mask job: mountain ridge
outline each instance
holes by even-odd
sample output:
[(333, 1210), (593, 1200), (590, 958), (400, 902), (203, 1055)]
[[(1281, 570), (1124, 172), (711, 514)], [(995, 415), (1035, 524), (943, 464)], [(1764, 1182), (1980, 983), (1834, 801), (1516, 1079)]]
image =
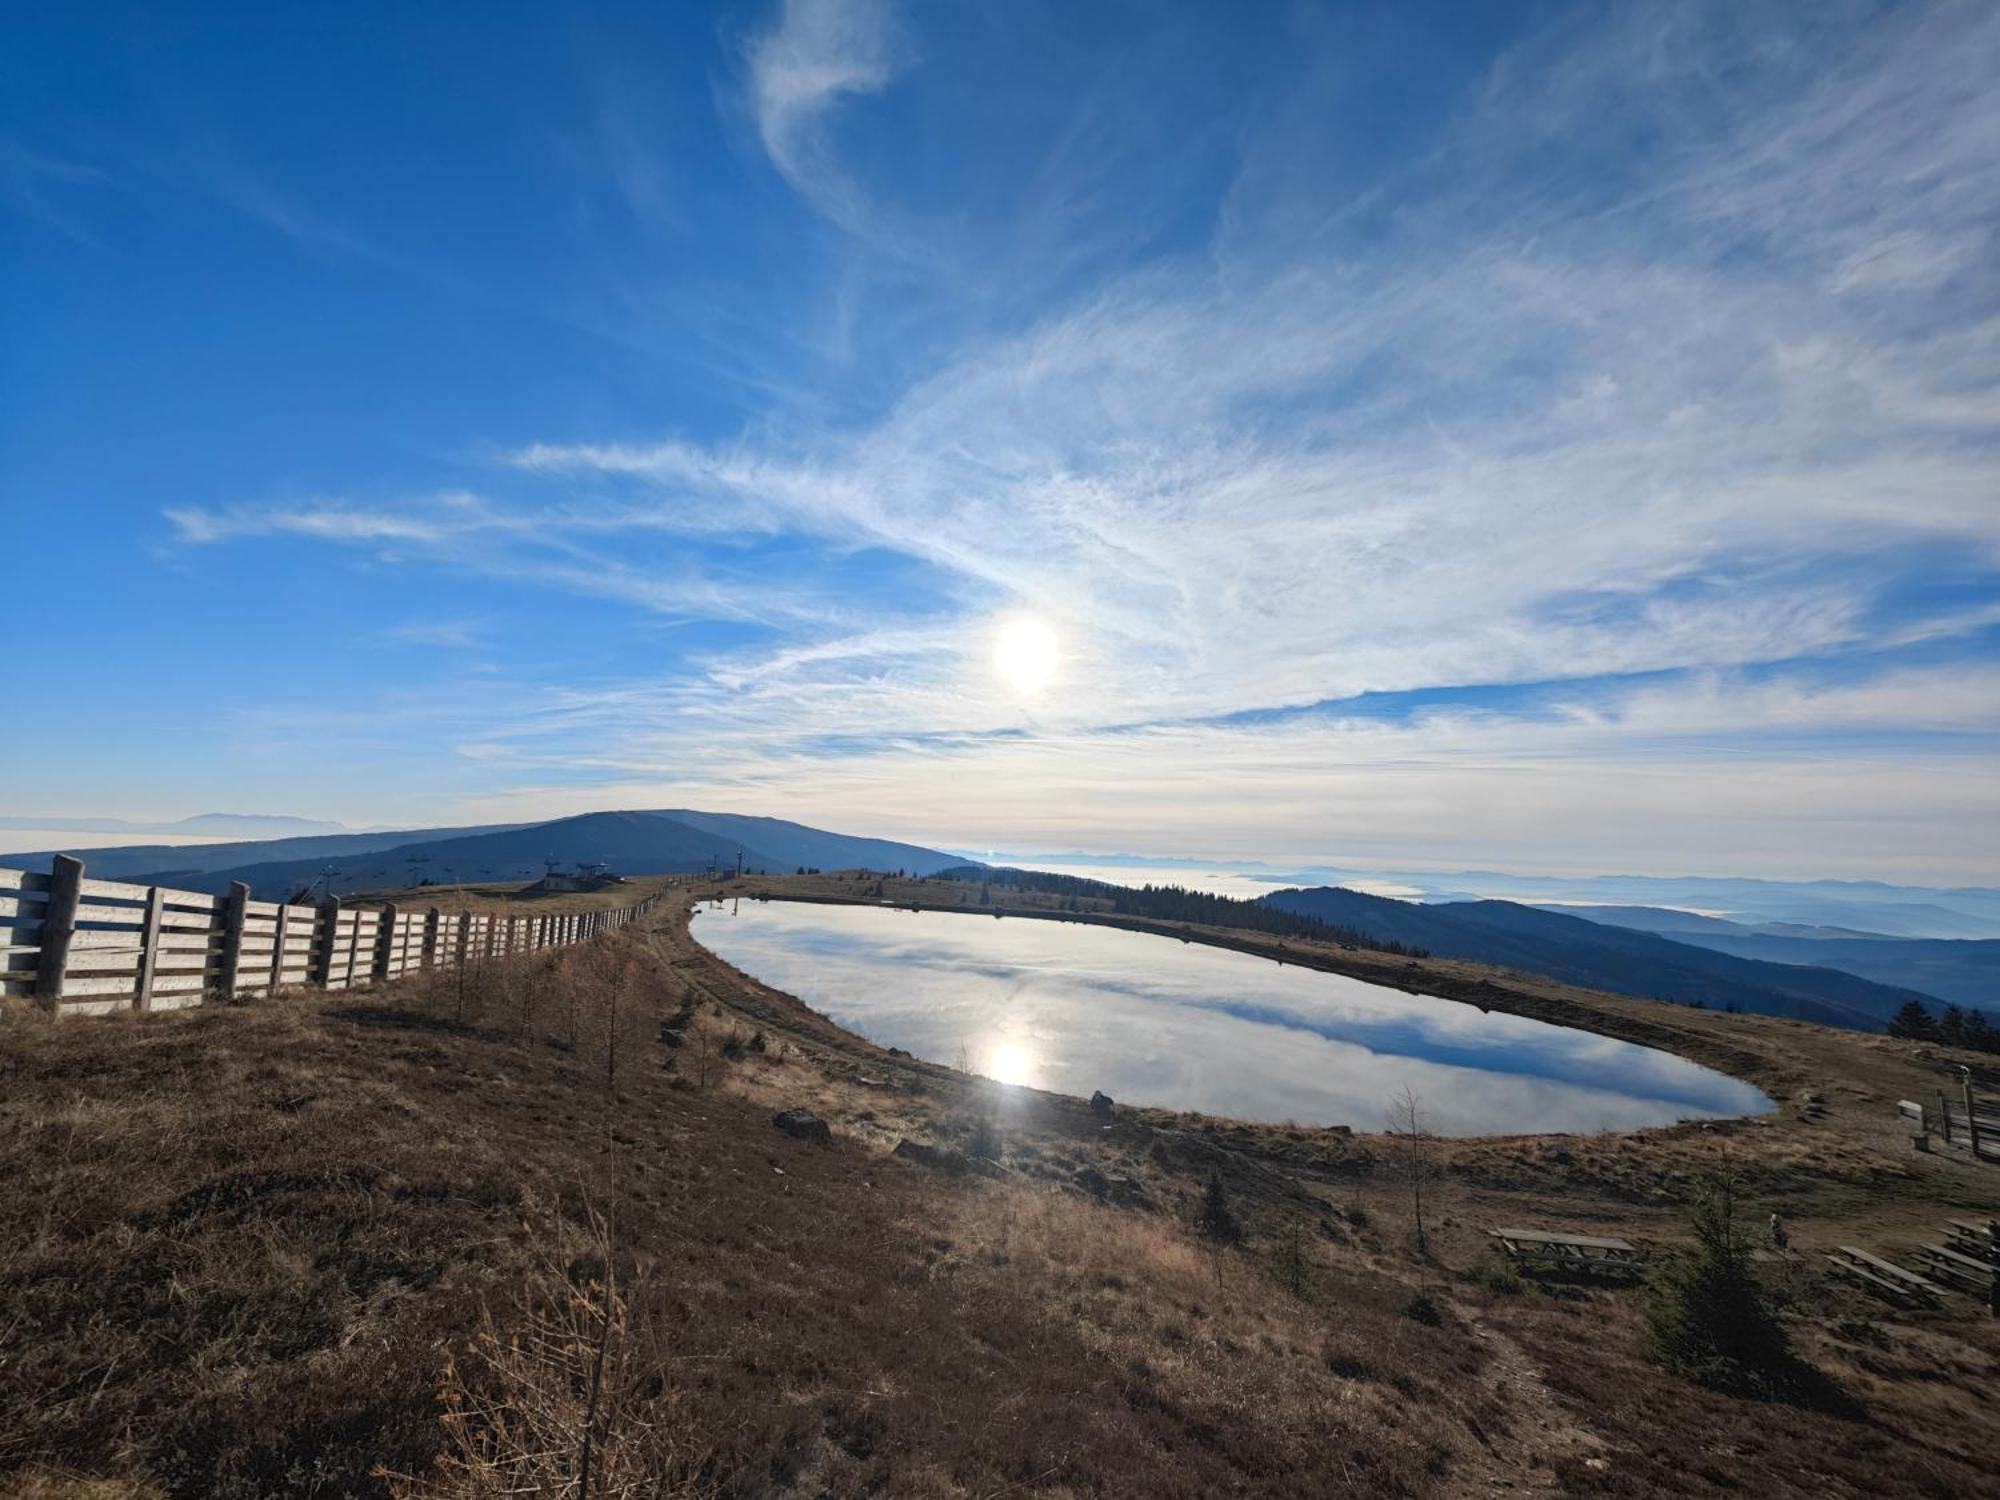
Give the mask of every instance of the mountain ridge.
[[(345, 835), (200, 846), (142, 846), (74, 850), (92, 876), (221, 894), (239, 880), (260, 900), (284, 899), (332, 869), (331, 883), (336, 892), (532, 879), (551, 861), (563, 865), (603, 864), (620, 874), (643, 875), (698, 872), (713, 866), (779, 874), (801, 867), (904, 869), (923, 874), (964, 860), (910, 844), (828, 832), (783, 820), (688, 811), (677, 817), (661, 811), (627, 810), (587, 813), (535, 823)], [(0, 857), (18, 867), (46, 866), (54, 852)]]
[(1937, 996), (1905, 987), (1886, 985), (1832, 968), (1772, 963), (1719, 952), (1690, 943), (1504, 901), (1419, 905), (1335, 887), (1280, 891), (1258, 898), (1263, 903), (1445, 956), (1498, 965), (1613, 993), (1746, 1010), (1862, 1030), (1879, 1030), (1898, 1007), (1913, 999), (1935, 1005)]

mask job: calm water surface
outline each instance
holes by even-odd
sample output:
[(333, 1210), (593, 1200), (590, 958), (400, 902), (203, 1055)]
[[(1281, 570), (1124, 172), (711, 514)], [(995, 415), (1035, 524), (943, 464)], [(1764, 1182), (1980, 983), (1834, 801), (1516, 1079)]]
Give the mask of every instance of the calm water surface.
[(1388, 1102), (1406, 1083), (1416, 1091), (1439, 1131), (1459, 1135), (1639, 1128), (1685, 1119), (1753, 1114), (1773, 1107), (1758, 1089), (1662, 1051), (1241, 954), (1148, 934), (1042, 920), (837, 906), (748, 902), (696, 913), (694, 935), (725, 960), (877, 1043), (1005, 1081), (1082, 1096), (1100, 1088), (1121, 1101), (1275, 1122), (1381, 1128)]

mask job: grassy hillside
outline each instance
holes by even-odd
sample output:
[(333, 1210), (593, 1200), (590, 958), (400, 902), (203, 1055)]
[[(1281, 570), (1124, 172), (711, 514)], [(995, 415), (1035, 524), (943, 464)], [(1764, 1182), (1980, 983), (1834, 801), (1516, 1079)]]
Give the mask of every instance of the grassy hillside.
[[(415, 875), (442, 882), (449, 867), (458, 882), (504, 880), (540, 873), (548, 857), (566, 864), (604, 862), (625, 873), (646, 874), (697, 871), (710, 865), (735, 867), (740, 852), (745, 868), (780, 873), (799, 868), (902, 870), (924, 876), (963, 859), (906, 843), (840, 834), (778, 819), (676, 810), (592, 813), (544, 822), (289, 838), (208, 845), (141, 845), (76, 851), (95, 878), (148, 881), (219, 893), (236, 880), (248, 881), (259, 899), (281, 898), (333, 865), (339, 872), (335, 888), (348, 891), (409, 883)], [(45, 872), (55, 851), (0, 856), (0, 863)]]
[(0, 857), (0, 865), (46, 872), (55, 853), (71, 853), (86, 860), (95, 878), (133, 880), (162, 872), (221, 871), (248, 865), (298, 861), (323, 863), (426, 841), (508, 831), (532, 825), (505, 824), (443, 829), (417, 829), (236, 841), (208, 844), (153, 844), (11, 853)]
[(776, 818), (670, 809), (657, 814), (719, 837), (741, 841), (777, 862), (778, 872), (793, 868), (899, 870), (918, 876), (931, 875), (947, 867), (967, 864), (962, 857), (902, 842), (839, 834)]
[[(1888, 1251), (1997, 1204), (1994, 1184), (1951, 1160), (1912, 1157), (1892, 1113), (1933, 1067), (1919, 1048), (1766, 1018), (1707, 1013), (1518, 982), (1466, 964), (1357, 953), (1262, 933), (1215, 934), (1319, 962), (1670, 1045), (1815, 1108), (1626, 1136), (1427, 1143), (1429, 1251), (1416, 1250), (1398, 1144), (1366, 1133), (1252, 1127), (1011, 1090), (873, 1047), (729, 969), (690, 941), (685, 889), (644, 929), (448, 983), (96, 1022), (47, 1023), (16, 1012), (0, 1037), (0, 1338), (0, 1492), (56, 1496), (458, 1496), (569, 1491), (586, 1431), (603, 1494), (942, 1497), (1454, 1496), (1463, 1494), (1934, 1496), (1979, 1494), (2000, 1462), (2000, 1431), (1974, 1414), (2000, 1363), (2000, 1334), (1961, 1300), (1933, 1314), (1887, 1311), (1817, 1273), (1819, 1248), (1852, 1241)], [(1678, 1243), (1684, 1185), (1729, 1162), (1758, 1214), (1782, 1206), (1802, 1253), (1765, 1269), (1797, 1345), (1839, 1388), (1825, 1403), (1750, 1402), (1719, 1395), (1649, 1362), (1639, 1292), (1583, 1283), (1523, 1284), (1490, 1262), (1484, 1227), (1519, 1222)], [(948, 882), (751, 881), (733, 890), (912, 901), (971, 893)], [(1195, 1212), (1214, 1178), (1244, 1231), (1229, 1245), (1201, 1238)], [(773, 1112), (801, 1104), (831, 1124), (824, 1146), (773, 1130)], [(904, 1139), (942, 1151), (937, 1168), (894, 1154)]]
[(712, 866), (734, 868), (740, 856), (746, 868), (775, 872), (788, 866), (763, 852), (651, 813), (614, 812), (586, 814), (511, 830), (432, 840), (334, 859), (287, 860), (206, 871), (164, 871), (153, 877), (161, 883), (220, 893), (236, 880), (249, 884), (256, 899), (282, 899), (332, 866), (334, 889), (342, 893), (406, 886), (416, 877), (441, 885), (539, 877), (547, 860), (563, 865), (604, 863), (620, 874), (644, 875), (700, 871)]

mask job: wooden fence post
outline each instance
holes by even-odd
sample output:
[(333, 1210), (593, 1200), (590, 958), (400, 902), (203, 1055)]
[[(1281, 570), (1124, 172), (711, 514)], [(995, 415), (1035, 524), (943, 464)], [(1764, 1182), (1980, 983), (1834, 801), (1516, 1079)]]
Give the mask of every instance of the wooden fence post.
[(1949, 1146), (1952, 1142), (1952, 1124), (1946, 1097), (1941, 1090), (1934, 1093), (1940, 1124), (1940, 1131), (1944, 1142)]
[(356, 920), (349, 927), (348, 933), (347, 956), (344, 972), (345, 976), (345, 986), (351, 988), (355, 983), (355, 970), (359, 954), (360, 938), (362, 923), (357, 912)]
[(385, 980), (390, 977), (390, 964), (397, 931), (397, 907), (391, 902), (383, 907), (379, 918), (374, 951), (371, 961), (371, 978), (375, 980)]
[(1970, 1069), (1961, 1067), (1961, 1079), (1962, 1095), (1965, 1107), (1969, 1149), (1976, 1164), (1981, 1155), (1980, 1142), (1980, 1129), (1976, 1115)]
[(223, 939), (220, 961), (221, 969), (218, 986), (220, 999), (226, 1003), (234, 1003), (237, 994), (238, 976), (250, 888), (244, 882), (233, 882), (222, 907)]
[(152, 989), (160, 952), (160, 938), (164, 905), (164, 891), (156, 885), (149, 887), (141, 937), (140, 969), (134, 1007), (140, 1011), (150, 1011), (152, 1007)]
[(318, 940), (312, 951), (308, 982), (323, 989), (329, 986), (341, 902), (337, 895), (329, 895), (318, 905), (315, 924)]
[(54, 857), (40, 949), (35, 992), (38, 1000), (53, 1010), (62, 993), (71, 941), (74, 934), (84, 863), (72, 856), (59, 854)]
[(274, 925), (273, 950), (266, 996), (277, 994), (282, 985), (289, 931), (291, 906), (288, 902), (282, 902), (278, 905)]
[(422, 967), (427, 971), (434, 966), (440, 923), (440, 911), (435, 905), (427, 909), (422, 950)]

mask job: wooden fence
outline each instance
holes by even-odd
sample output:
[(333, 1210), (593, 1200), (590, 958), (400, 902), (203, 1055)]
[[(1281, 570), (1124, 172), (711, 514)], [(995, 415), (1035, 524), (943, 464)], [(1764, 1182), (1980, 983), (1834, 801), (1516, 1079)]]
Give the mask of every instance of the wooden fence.
[(1968, 1075), (1960, 1082), (1960, 1100), (1952, 1100), (1942, 1089), (1933, 1093), (1930, 1106), (1910, 1100), (1899, 1101), (1899, 1113), (1916, 1123), (1919, 1149), (1929, 1149), (1932, 1142), (1970, 1153), (1976, 1160), (2000, 1163), (2000, 1104), (1976, 1097)]
[(515, 916), (387, 905), (352, 908), (333, 897), (310, 906), (251, 901), (248, 886), (238, 883), (226, 897), (85, 878), (83, 861), (59, 855), (49, 876), (0, 867), (0, 997), (31, 997), (60, 1015), (172, 1009), (266, 993), (288, 986), (346, 989), (425, 969), (498, 959), (578, 942), (622, 926), (658, 904), (658, 893), (621, 908)]

